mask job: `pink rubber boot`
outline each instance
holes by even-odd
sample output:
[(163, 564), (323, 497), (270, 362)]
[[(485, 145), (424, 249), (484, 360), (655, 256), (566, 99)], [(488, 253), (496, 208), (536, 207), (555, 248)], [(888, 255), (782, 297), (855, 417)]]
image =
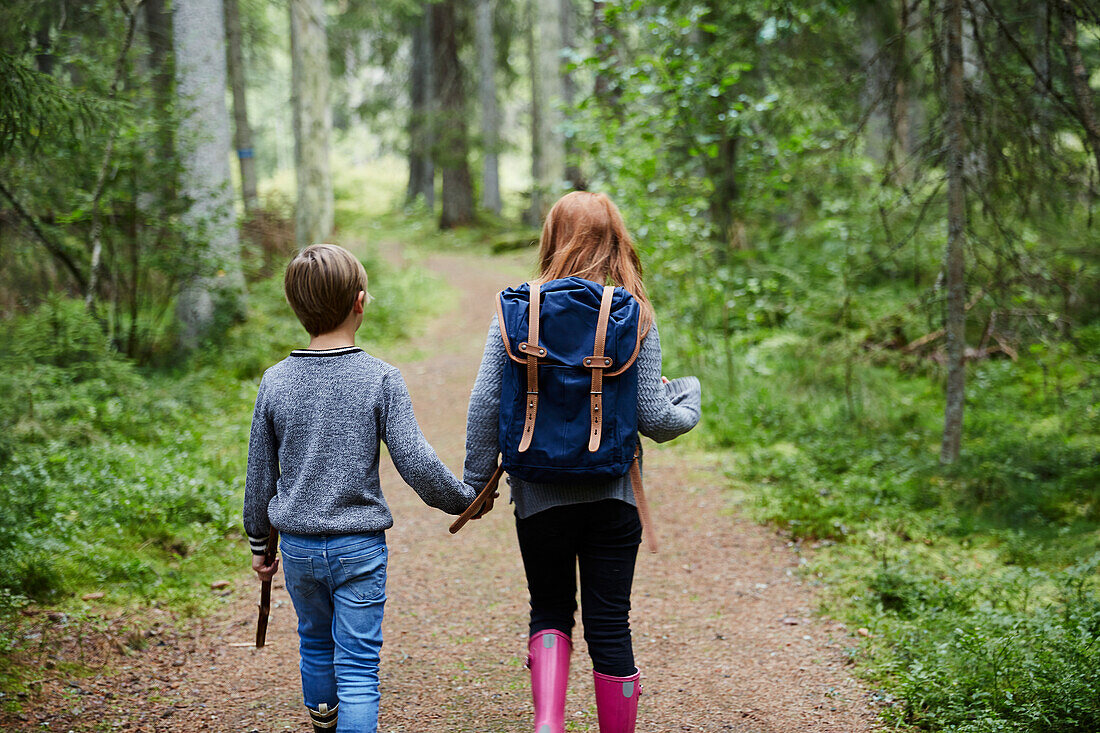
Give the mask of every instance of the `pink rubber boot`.
[(636, 671), (631, 677), (614, 677), (593, 671), (597, 712), (600, 733), (634, 733), (637, 714), (638, 699), (640, 691), (640, 672)]
[(564, 713), (570, 656), (572, 647), (571, 638), (559, 630), (547, 629), (537, 633), (529, 640), (529, 653), (527, 665), (531, 672), (532, 690), (535, 711), (534, 722), (534, 733), (564, 733)]

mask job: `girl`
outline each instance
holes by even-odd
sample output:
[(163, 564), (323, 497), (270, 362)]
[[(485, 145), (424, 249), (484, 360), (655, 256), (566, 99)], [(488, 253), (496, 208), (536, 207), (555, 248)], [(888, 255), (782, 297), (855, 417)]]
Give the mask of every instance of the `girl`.
[[(564, 706), (577, 592), (576, 580), (579, 563), (582, 621), (593, 668), (600, 733), (634, 733), (640, 673), (635, 665), (629, 625), (630, 592), (642, 530), (629, 473), (611, 480), (579, 478), (569, 483), (537, 483), (509, 477), (519, 543), (530, 594), (530, 631), (528, 666), (531, 672), (535, 733), (563, 733)], [(640, 305), (639, 337), (642, 341), (635, 365), (638, 380), (637, 415), (638, 431), (660, 443), (691, 430), (700, 418), (700, 384), (694, 376), (668, 381), (661, 376), (661, 350), (653, 312), (642, 281), (640, 261), (617, 208), (606, 195), (575, 191), (561, 198), (548, 213), (540, 238), (538, 284), (572, 276), (625, 289)], [(482, 487), (494, 472), (500, 447), (498, 433), (503, 372), (508, 358), (498, 318), (494, 316), (469, 406), (464, 484)]]

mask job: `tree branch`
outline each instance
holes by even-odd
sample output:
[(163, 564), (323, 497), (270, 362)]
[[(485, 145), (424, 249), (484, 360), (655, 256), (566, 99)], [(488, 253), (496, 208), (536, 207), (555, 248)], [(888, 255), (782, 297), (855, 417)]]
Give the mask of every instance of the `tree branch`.
[[(1082, 110), (1076, 107), (1063, 95), (1055, 89), (1048, 75), (1041, 74), (1034, 62), (1007, 26), (1001, 16), (995, 12), (988, 0), (980, 0), (1009, 43), (1032, 72), (1048, 94), (1055, 100), (1064, 111), (1083, 125), (1088, 127)], [(1063, 0), (1055, 2), (1060, 14), (1064, 19), (1069, 12), (1062, 5)], [(1074, 23), (1074, 45), (1076, 45), (1076, 27)]]
[(0, 180), (0, 193), (11, 203), (15, 210), (26, 223), (30, 229), (51, 255), (68, 269), (82, 293), (85, 289), (87, 281), (84, 275), (62, 247), (50, 239), (42, 229), (36, 217), (32, 214), (17, 200), (12, 192)]

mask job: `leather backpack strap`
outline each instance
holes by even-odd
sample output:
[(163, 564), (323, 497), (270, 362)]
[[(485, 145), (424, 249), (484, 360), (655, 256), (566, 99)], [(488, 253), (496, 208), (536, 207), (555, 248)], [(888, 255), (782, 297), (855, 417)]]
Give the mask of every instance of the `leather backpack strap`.
[(518, 448), (518, 452), (525, 452), (530, 446), (533, 436), (538, 405), (538, 356), (546, 356), (546, 350), (539, 346), (540, 286), (537, 281), (529, 282), (530, 289), (529, 304), (529, 328), (528, 341), (520, 344), (519, 349), (527, 355), (527, 390), (526, 399), (527, 403), (523, 433)]
[(596, 452), (601, 444), (603, 417), (602, 388), (604, 369), (611, 366), (611, 359), (604, 356), (605, 343), (615, 287), (605, 284), (598, 317), (592, 356), (584, 358), (584, 365), (591, 369), (590, 414), (591, 433), (588, 448), (589, 452)]
[(640, 466), (640, 445), (635, 452), (635, 456), (630, 469), (630, 478), (637, 509), (647, 544), (651, 553), (657, 553), (658, 545), (642, 482)]

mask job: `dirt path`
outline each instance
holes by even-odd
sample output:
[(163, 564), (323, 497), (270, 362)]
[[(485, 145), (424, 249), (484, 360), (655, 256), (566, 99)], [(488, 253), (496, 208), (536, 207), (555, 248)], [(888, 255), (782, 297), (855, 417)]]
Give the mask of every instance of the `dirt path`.
[[(774, 533), (739, 518), (731, 510), (720, 471), (698, 455), (650, 444), (647, 460), (647, 487), (663, 544), (660, 554), (640, 556), (632, 613), (636, 652), (644, 683), (638, 727), (639, 732), (698, 731), (853, 733), (872, 729), (874, 715), (866, 692), (853, 680), (841, 650), (853, 643), (845, 628), (813, 617), (814, 595), (797, 573), (798, 557)], [(452, 537), (445, 531), (450, 518), (421, 504), (384, 459), (382, 481), (396, 522), (387, 539), (391, 550), (382, 676), (382, 732), (529, 732), (527, 673), (521, 666), (526, 636), (526, 591), (510, 512), (503, 500), (493, 514)], [(277, 583), (268, 647), (262, 651), (229, 645), (249, 642), (254, 632), (256, 583), (244, 574), (231, 586), (225, 611), (196, 623), (182, 634), (154, 634), (146, 651), (110, 663), (110, 674), (70, 681), (59, 675), (23, 704), (25, 721), (0, 721), (27, 730), (253, 731), (309, 730), (300, 702), (294, 613), (281, 583)], [(517, 261), (440, 254), (426, 263), (461, 291), (461, 303), (416, 340), (421, 360), (402, 359), (411, 349), (377, 355), (398, 364), (406, 377), (424, 433), (453, 470), (461, 470), (466, 403), (482, 350), (494, 292), (523, 276)], [(591, 679), (579, 623), (567, 711), (569, 730), (596, 731)]]

